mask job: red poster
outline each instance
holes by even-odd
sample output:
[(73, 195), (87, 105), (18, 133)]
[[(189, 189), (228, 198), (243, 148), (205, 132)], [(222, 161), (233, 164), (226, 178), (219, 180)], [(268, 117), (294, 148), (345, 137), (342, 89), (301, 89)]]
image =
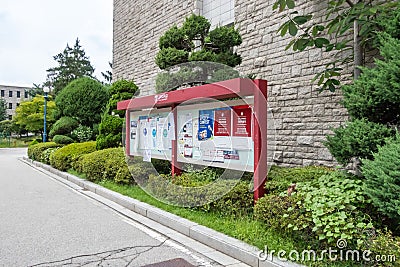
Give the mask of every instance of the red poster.
[(231, 108), (225, 108), (221, 109), (216, 109), (214, 112), (214, 136), (231, 136)]
[(251, 137), (251, 121), (252, 111), (250, 107), (246, 105), (242, 105), (244, 106), (237, 106), (233, 107), (233, 136), (247, 137)]

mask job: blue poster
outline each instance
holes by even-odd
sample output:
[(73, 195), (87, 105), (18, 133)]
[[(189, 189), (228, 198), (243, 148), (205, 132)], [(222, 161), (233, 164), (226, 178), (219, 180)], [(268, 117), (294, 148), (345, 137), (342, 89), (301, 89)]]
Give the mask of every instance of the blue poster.
[(199, 110), (199, 119), (198, 136), (198, 140), (201, 141), (212, 139), (214, 135), (214, 110)]

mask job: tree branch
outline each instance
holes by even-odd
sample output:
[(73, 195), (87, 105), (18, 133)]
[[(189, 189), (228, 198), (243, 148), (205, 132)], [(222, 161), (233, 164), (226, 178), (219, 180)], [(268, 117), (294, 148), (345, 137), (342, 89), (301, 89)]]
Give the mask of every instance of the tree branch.
[(350, 0), (346, 0), (346, 1), (350, 7), (353, 7), (354, 5), (354, 3)]

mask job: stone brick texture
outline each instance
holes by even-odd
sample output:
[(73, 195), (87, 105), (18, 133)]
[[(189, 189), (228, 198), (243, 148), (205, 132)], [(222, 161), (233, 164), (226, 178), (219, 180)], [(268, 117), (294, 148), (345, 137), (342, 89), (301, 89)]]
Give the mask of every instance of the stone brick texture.
[[(273, 0), (235, 0), (235, 26), (239, 29), (244, 42), (237, 50), (244, 60), (238, 68), (243, 75), (256, 74), (258, 78), (268, 80), (269, 161), (274, 164), (285, 166), (318, 165), (335, 166), (337, 163), (323, 144), (327, 134), (332, 134), (331, 129), (342, 125), (348, 118), (346, 110), (340, 103), (341, 99), (340, 92), (318, 92), (317, 85), (310, 83), (314, 75), (335, 58), (335, 54), (324, 53), (319, 49), (313, 49), (300, 52), (285, 49), (291, 37), (282, 37), (276, 32), (285, 19), (284, 14), (272, 10)], [(154, 94), (155, 75), (160, 71), (154, 62), (158, 47), (158, 38), (174, 24), (181, 25), (188, 14), (199, 12), (199, 2), (194, 0), (165, 0), (161, 1), (147, 0), (114, 0), (114, 36), (113, 59), (113, 79), (134, 79), (141, 90), (141, 95)], [(318, 22), (326, 18), (322, 15), (325, 7), (322, 1), (304, 1), (296, 1), (299, 12), (318, 14), (315, 18)], [(347, 80), (351, 79), (352, 65), (345, 67)]]

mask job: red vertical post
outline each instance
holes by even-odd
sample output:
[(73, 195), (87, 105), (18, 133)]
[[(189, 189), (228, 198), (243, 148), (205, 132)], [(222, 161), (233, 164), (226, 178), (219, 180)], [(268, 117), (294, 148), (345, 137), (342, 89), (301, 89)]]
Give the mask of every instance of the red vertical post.
[(171, 163), (171, 172), (172, 176), (179, 175), (180, 175), (182, 171), (180, 167), (182, 167), (181, 166), (177, 159), (178, 149), (178, 144), (177, 140), (178, 136), (177, 117), (177, 105), (175, 104), (174, 103), (171, 107), (174, 120), (174, 130), (175, 140), (172, 140)]
[(253, 121), (254, 123), (252, 136), (254, 141), (254, 201), (256, 201), (265, 194), (264, 186), (266, 181), (267, 173), (267, 80), (254, 80), (254, 98)]
[(125, 113), (125, 124), (126, 122), (125, 129), (125, 151), (127, 156), (130, 156), (130, 122), (130, 112), (128, 108)]

